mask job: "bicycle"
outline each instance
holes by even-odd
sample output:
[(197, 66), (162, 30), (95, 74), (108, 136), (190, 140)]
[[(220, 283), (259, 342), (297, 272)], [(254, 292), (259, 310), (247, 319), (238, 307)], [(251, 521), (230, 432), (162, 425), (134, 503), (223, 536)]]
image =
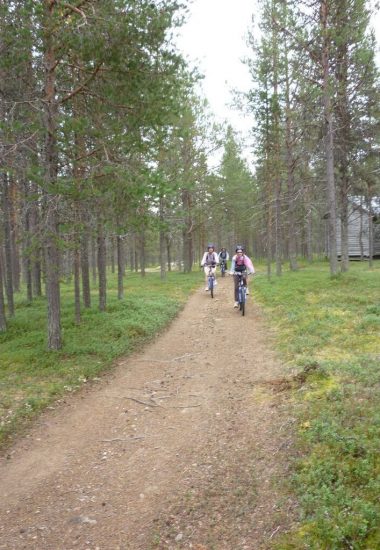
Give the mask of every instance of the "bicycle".
[(221, 260), (220, 267), (221, 272), (221, 276), (223, 277), (225, 276), (226, 268), (226, 262), (223, 260)]
[(215, 279), (215, 274), (213, 273), (212, 272), (213, 265), (209, 265), (208, 281), (208, 288), (210, 292), (212, 298), (214, 297)]
[(233, 275), (238, 277), (239, 281), (238, 282), (238, 299), (239, 309), (241, 312), (242, 316), (246, 315), (245, 314), (246, 294), (246, 287), (244, 284), (244, 276), (248, 277), (246, 276), (250, 275), (246, 272), (238, 272), (234, 271)]

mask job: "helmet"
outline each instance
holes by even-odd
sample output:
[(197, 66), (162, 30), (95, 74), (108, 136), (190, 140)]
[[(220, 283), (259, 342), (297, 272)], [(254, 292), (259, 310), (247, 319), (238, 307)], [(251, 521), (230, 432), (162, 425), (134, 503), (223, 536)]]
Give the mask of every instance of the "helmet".
[(242, 250), (243, 252), (245, 251), (244, 246), (240, 245), (237, 245), (235, 249), (235, 252), (238, 252), (238, 250)]
[(207, 245), (208, 250), (209, 248), (213, 248), (215, 251), (215, 248), (214, 244), (210, 243)]

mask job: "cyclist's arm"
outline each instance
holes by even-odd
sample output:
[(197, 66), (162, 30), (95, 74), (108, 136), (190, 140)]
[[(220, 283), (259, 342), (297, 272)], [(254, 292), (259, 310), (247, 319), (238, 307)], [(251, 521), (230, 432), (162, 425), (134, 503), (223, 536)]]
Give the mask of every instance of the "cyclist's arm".
[(244, 261), (244, 263), (247, 268), (249, 274), (254, 274), (255, 272), (254, 266), (253, 266), (252, 262), (249, 257), (245, 256)]

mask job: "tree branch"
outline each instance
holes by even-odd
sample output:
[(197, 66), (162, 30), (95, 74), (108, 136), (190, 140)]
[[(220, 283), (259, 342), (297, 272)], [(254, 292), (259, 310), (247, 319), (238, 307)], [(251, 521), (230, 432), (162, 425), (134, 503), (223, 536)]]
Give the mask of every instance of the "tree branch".
[(65, 96), (60, 102), (61, 104), (67, 101), (79, 93), (94, 79), (96, 75), (99, 71), (103, 63), (104, 62), (100, 62), (93, 72), (85, 82), (84, 82), (74, 90)]

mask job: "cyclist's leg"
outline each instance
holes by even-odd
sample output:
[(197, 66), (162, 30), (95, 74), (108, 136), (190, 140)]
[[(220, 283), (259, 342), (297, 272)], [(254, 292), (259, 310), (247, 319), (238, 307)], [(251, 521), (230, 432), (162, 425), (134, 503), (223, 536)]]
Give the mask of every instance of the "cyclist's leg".
[(214, 278), (214, 287), (216, 283), (216, 266), (212, 268), (212, 274)]
[(208, 290), (208, 281), (209, 271), (209, 267), (205, 265), (204, 267), (205, 279), (205, 290)]

